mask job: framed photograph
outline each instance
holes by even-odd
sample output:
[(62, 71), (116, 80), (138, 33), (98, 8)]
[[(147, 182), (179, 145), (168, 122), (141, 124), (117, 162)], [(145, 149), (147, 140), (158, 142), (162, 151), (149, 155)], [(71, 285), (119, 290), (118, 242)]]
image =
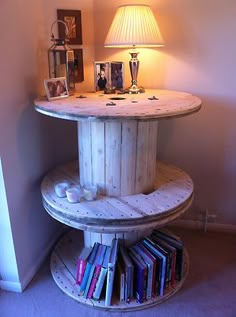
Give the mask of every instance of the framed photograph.
[(125, 89), (124, 88), (124, 63), (122, 62), (111, 62), (110, 71), (110, 77), (111, 81), (110, 86), (111, 84), (112, 89), (121, 90)]
[(63, 98), (68, 97), (69, 97), (69, 92), (68, 90), (66, 77), (59, 77), (57, 78), (53, 78), (44, 80), (44, 84), (46, 92), (47, 98), (49, 101)]
[[(58, 20), (61, 20), (66, 23), (69, 32), (68, 35), (69, 40), (69, 44), (77, 44), (81, 45), (82, 43), (82, 30), (81, 15), (81, 11), (79, 10), (69, 10), (57, 9), (57, 16)], [(65, 28), (63, 24), (62, 23), (58, 23), (58, 33), (60, 38), (65, 38)]]
[(74, 51), (74, 65), (75, 77), (75, 81), (76, 83), (85, 81), (84, 80), (84, 76), (83, 61), (83, 50), (81, 49), (73, 49)]
[(110, 64), (111, 63), (102, 61), (100, 62), (95, 62), (94, 65), (94, 75), (95, 87), (95, 91), (103, 91), (109, 87), (110, 79), (110, 75), (109, 77), (110, 71)]

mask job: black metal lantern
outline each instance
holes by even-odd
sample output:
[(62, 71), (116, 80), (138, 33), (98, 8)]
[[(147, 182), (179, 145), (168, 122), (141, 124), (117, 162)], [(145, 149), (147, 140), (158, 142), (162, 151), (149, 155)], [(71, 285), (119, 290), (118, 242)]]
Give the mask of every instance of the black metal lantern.
[[(72, 48), (68, 44), (69, 39), (68, 38), (68, 28), (65, 22), (60, 20), (53, 21), (51, 28), (51, 39), (53, 42), (53, 44), (48, 50), (49, 76), (51, 78), (66, 77), (68, 88), (71, 91), (75, 89), (75, 82), (74, 59), (74, 52)], [(65, 27), (65, 38), (61, 38), (55, 39), (53, 32), (53, 26), (57, 23), (63, 23)]]

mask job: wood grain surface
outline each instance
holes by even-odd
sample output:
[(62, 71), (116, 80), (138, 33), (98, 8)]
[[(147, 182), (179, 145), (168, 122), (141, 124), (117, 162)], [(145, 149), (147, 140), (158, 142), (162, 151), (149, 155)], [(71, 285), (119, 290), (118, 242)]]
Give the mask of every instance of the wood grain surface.
[[(197, 97), (187, 93), (167, 90), (148, 90), (142, 94), (134, 94), (115, 95), (95, 93), (83, 93), (84, 98), (79, 98), (79, 94), (66, 98), (53, 101), (47, 101), (46, 97), (39, 98), (34, 101), (35, 109), (39, 112), (50, 116), (64, 119), (77, 121), (86, 120), (106, 120), (110, 119), (114, 120), (125, 119), (140, 119), (145, 120), (165, 118), (188, 115), (201, 109), (201, 100)], [(113, 106), (108, 106), (106, 105), (112, 101), (116, 104)], [(125, 98), (121, 100), (111, 100), (111, 98), (118, 98), (116, 97)], [(154, 95), (158, 99), (156, 100), (151, 99)]]

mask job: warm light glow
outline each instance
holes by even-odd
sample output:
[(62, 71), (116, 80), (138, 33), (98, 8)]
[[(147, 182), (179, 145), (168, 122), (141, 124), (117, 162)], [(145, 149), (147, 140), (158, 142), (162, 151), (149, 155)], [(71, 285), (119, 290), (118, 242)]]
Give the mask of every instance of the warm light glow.
[(104, 47), (128, 47), (132, 46), (145, 47), (156, 47), (164, 45), (163, 40), (153, 13), (150, 7), (146, 5), (125, 5), (119, 7), (114, 18), (104, 43)]

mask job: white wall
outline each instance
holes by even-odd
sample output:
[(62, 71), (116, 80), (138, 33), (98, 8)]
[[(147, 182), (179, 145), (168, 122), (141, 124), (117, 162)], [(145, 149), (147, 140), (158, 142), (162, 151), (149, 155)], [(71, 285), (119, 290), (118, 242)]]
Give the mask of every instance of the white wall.
[(221, 224), (236, 225), (235, 201), (236, 175), (236, 144), (235, 140), (236, 130), (235, 119), (236, 91), (235, 87), (236, 79), (236, 43), (234, 36), (236, 29), (236, 6), (234, 0), (209, 0), (205, 1), (187, 0), (160, 0), (132, 1), (120, 0), (107, 2), (106, 0), (95, 1), (95, 30), (100, 30), (95, 35), (96, 47), (95, 55), (97, 60), (120, 60), (126, 62), (126, 84), (129, 85), (128, 50), (109, 49), (103, 47), (105, 37), (118, 5), (128, 3), (145, 3), (151, 5), (160, 27), (166, 46), (157, 50), (140, 49), (139, 59), (141, 63), (138, 83), (148, 88), (158, 88), (171, 89), (189, 92), (202, 98), (204, 108), (198, 113), (188, 117), (162, 121), (159, 130), (159, 157), (184, 169), (192, 175), (195, 185), (195, 201), (194, 210), (185, 216), (195, 220), (201, 216), (199, 212), (209, 208), (209, 212), (217, 215), (216, 222)]
[(47, 60), (47, 50), (50, 44), (50, 26), (56, 18), (56, 8), (74, 8), (82, 10), (82, 16), (85, 22), (83, 27), (85, 58), (85, 77), (87, 81), (81, 87), (90, 82), (90, 61), (94, 59), (93, 52), (93, 4), (92, 0), (83, 1), (51, 1), (9, 0), (0, 2), (0, 21), (1, 39), (0, 62), (1, 84), (0, 119), (0, 156), (2, 164), (2, 171), (0, 167), (0, 226), (1, 230), (0, 237), (0, 273), (1, 277), (0, 286), (6, 289), (21, 291), (33, 276), (58, 235), (62, 226), (48, 215), (42, 207), (40, 189), (40, 185), (43, 175), (58, 163), (77, 157), (77, 139), (76, 124), (68, 121), (53, 119), (37, 113), (33, 108), (33, 101), (38, 93), (43, 93), (43, 79), (48, 77)]

